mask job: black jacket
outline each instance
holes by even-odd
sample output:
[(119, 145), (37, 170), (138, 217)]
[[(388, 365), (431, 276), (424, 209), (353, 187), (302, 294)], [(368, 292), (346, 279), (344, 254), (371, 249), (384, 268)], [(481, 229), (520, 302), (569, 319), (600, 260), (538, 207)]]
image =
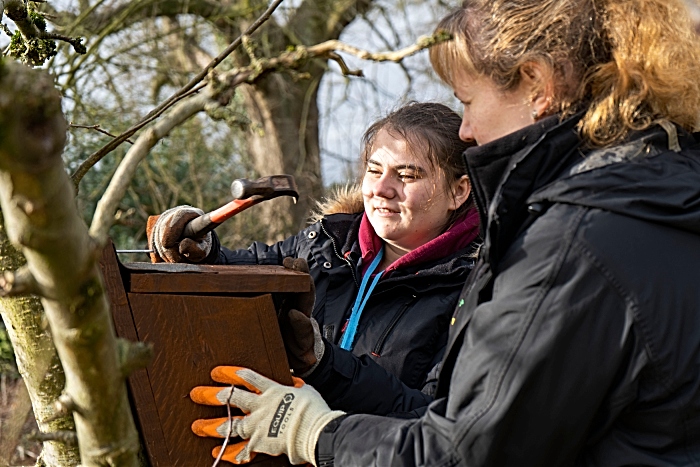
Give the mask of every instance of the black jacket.
[(329, 215), (295, 235), (273, 245), (256, 242), (247, 249), (233, 251), (221, 247), (217, 263), (222, 264), (281, 264), (284, 257), (299, 257), (307, 260), (316, 288), (316, 298), (313, 314), (324, 336), (326, 348), (323, 359), (313, 373), (303, 378), (322, 394), (331, 407), (351, 412), (382, 414), (407, 411), (424, 406), (432, 400), (435, 382), (427, 381), (428, 373), (442, 358), (446, 344), (449, 322), (463, 284), (475, 262), (473, 245), (439, 260), (416, 266), (400, 268), (381, 278), (369, 298), (359, 323), (352, 353), (341, 349), (336, 345), (340, 340), (342, 328), (349, 317), (361, 280), (358, 264), (361, 255), (358, 240), (358, 234), (362, 213)]
[(631, 138), (627, 144), (607, 150), (587, 151), (575, 133), (576, 118), (560, 123), (551, 118), (484, 146), (467, 150), (466, 157), (487, 231), (479, 261), (463, 292), (464, 306), (457, 307), (435, 399), (422, 418), (407, 420), (355, 415), (332, 421), (322, 432), (316, 448), (319, 465), (546, 466), (700, 465), (700, 175), (700, 137), (657, 126)]

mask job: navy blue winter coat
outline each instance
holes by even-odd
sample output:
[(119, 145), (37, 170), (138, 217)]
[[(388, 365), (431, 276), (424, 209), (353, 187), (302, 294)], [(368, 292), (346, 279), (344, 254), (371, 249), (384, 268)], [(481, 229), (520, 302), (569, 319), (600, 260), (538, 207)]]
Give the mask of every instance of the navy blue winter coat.
[(303, 378), (321, 393), (332, 408), (352, 412), (382, 414), (409, 411), (431, 402), (436, 380), (430, 381), (428, 375), (444, 355), (449, 324), (462, 287), (475, 262), (476, 242), (439, 260), (398, 269), (380, 279), (369, 298), (360, 320), (352, 352), (340, 349), (337, 345), (359, 288), (361, 277), (358, 269), (361, 253), (357, 237), (362, 216), (362, 212), (351, 214), (332, 214), (324, 217), (299, 233), (273, 245), (255, 242), (248, 249), (232, 250), (221, 248), (215, 262), (219, 264), (268, 264), (281, 265), (284, 257), (299, 257), (307, 260), (317, 290), (313, 314), (320, 326), (326, 347), (322, 361), (313, 373)]
[(434, 401), (421, 418), (401, 419), (354, 414), (330, 422), (321, 434), (316, 448), (318, 466), (580, 466), (700, 466), (700, 136), (683, 132), (667, 122), (631, 136), (625, 144), (593, 151), (583, 145), (576, 132), (576, 117), (560, 123), (555, 116), (488, 144), (466, 150), (465, 155), (485, 229), (485, 244), (456, 311)]

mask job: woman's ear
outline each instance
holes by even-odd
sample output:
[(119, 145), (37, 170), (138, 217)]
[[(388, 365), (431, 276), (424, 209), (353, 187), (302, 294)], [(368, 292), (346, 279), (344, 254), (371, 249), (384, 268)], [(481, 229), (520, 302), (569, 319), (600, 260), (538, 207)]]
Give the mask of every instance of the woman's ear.
[(452, 197), (452, 205), (450, 206), (450, 210), (457, 210), (461, 205), (465, 203), (471, 193), (471, 183), (467, 175), (463, 175), (456, 181), (454, 183), (452, 187), (453, 196)]
[(532, 116), (535, 121), (553, 111), (551, 108), (554, 98), (554, 76), (552, 70), (547, 66), (539, 62), (527, 62), (522, 65), (520, 70), (521, 78), (521, 85), (524, 86), (527, 93), (530, 97), (529, 103), (532, 110)]

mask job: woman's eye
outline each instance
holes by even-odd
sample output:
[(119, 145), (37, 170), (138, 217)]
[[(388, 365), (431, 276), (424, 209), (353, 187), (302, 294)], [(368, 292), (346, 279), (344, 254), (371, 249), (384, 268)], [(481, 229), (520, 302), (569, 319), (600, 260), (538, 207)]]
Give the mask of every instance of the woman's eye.
[(413, 173), (399, 173), (399, 179), (404, 182), (416, 180), (418, 177)]
[(376, 175), (381, 174), (381, 172), (377, 169), (368, 167), (366, 171), (366, 173)]

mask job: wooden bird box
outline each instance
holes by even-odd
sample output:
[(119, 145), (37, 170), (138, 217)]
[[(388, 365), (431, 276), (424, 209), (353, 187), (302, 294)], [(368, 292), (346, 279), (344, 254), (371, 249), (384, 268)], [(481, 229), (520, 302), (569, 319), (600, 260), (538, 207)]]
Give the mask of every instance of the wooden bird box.
[[(248, 367), (283, 384), (293, 384), (277, 320), (274, 302), (310, 290), (310, 277), (306, 274), (286, 269), (281, 266), (222, 266), (156, 263), (120, 263), (111, 242), (104, 251), (101, 265), (117, 335), (122, 338), (153, 344), (154, 358), (146, 368), (134, 372), (128, 379), (132, 408), (152, 467), (201, 467), (213, 465), (212, 449), (224, 440), (198, 437), (189, 428), (195, 419), (227, 417), (226, 408), (196, 405), (189, 398), (189, 392), (194, 386), (214, 385), (209, 376), (211, 369), (219, 365), (235, 365)], [(287, 458), (258, 455), (252, 463), (259, 466), (288, 466)]]

